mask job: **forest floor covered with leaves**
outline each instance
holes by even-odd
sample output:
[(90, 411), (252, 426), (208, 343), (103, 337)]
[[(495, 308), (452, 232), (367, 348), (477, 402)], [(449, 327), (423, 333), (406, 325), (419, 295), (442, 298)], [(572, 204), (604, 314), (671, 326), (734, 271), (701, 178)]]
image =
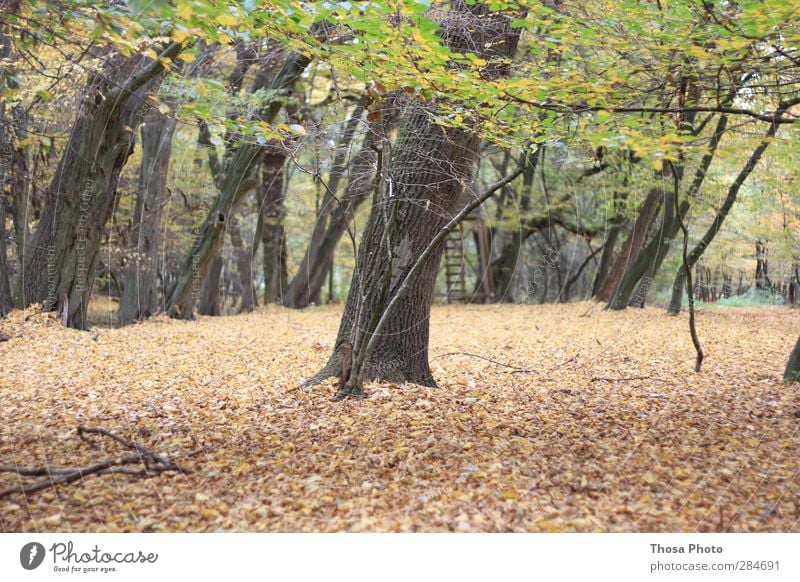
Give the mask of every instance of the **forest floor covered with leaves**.
[[(334, 380), (312, 389), (300, 387), (303, 379), (316, 372), (330, 354), (341, 309), (328, 307), (294, 311), (271, 307), (253, 314), (182, 322), (162, 318), (124, 328), (83, 332), (62, 328), (54, 318), (31, 311), (12, 313), (0, 326), (11, 339), (0, 344), (0, 463), (28, 467), (88, 465), (127, 452), (113, 442), (96, 449), (76, 437), (77, 425), (105, 428), (160, 453), (189, 470), (189, 474), (166, 472), (148, 480), (124, 474), (86, 476), (83, 480), (23, 496), (18, 493), (0, 500), (0, 527), (10, 531), (800, 531), (800, 391), (781, 382), (783, 368), (800, 329), (800, 312), (786, 309), (709, 309), (698, 314), (698, 329), (707, 354), (702, 374), (693, 373), (694, 356), (685, 315), (673, 319), (658, 308), (607, 313), (594, 303), (562, 305), (444, 306), (432, 310), (431, 361), (440, 388), (368, 383), (366, 400), (333, 402)], [(41, 478), (1, 473), (0, 490)]]

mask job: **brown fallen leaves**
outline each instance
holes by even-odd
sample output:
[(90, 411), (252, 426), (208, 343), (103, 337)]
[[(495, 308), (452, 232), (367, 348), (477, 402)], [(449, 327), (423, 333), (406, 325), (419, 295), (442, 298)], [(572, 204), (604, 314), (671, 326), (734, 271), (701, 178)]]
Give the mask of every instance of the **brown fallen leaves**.
[[(98, 476), (37, 493), (0, 499), (0, 524), (4, 531), (297, 531), (800, 531), (800, 394), (779, 379), (800, 325), (800, 312), (779, 309), (704, 311), (697, 318), (707, 357), (702, 374), (693, 374), (694, 354), (683, 317), (673, 319), (654, 309), (609, 313), (585, 304), (550, 306), (452, 306), (433, 309), (431, 359), (440, 389), (369, 383), (366, 401), (333, 402), (334, 380), (313, 389), (300, 388), (302, 379), (316, 372), (329, 354), (340, 313), (335, 307), (298, 311), (271, 308), (249, 315), (183, 322), (160, 319), (118, 330), (96, 329), (91, 334), (64, 329), (48, 316), (16, 312), (0, 323), (0, 331), (12, 339), (0, 344), (0, 464), (80, 466), (98, 461), (98, 451), (75, 444), (75, 427), (83, 423), (106, 428), (138, 442), (194, 471), (188, 475), (164, 473), (150, 480), (115, 474)], [(17, 476), (0, 474), (0, 489), (18, 484)], [(483, 359), (446, 353), (467, 352), (507, 364), (511, 369)]]

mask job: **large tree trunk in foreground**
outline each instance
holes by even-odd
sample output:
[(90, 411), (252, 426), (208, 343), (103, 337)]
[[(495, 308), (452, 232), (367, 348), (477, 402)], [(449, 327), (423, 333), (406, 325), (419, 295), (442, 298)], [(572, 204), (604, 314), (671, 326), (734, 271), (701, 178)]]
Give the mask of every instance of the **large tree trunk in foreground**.
[[(85, 96), (64, 151), (47, 192), (45, 203), (37, 229), (31, 240), (30, 252), (26, 252), (26, 265), (16, 287), (16, 300), (20, 307), (41, 302), (45, 310), (67, 311), (67, 325), (81, 329), (88, 327), (87, 311), (98, 253), (108, 220), (117, 201), (117, 186), (120, 173), (133, 150), (135, 131), (141, 120), (141, 112), (146, 107), (145, 94), (158, 86), (164, 67), (161, 60), (152, 61), (142, 56), (124, 57), (113, 54), (101, 73), (92, 75), (84, 92)], [(161, 54), (173, 58), (182, 47), (173, 43)]]
[[(383, 179), (376, 190), (369, 220), (358, 251), (356, 266), (332, 356), (317, 378), (338, 375), (343, 386), (345, 382), (342, 353), (347, 356), (344, 367), (346, 372), (368, 340), (390, 299), (399, 289), (407, 273), (455, 212), (464, 184), (469, 182), (477, 158), (479, 141), (475, 133), (467, 129), (442, 128), (431, 120), (436, 106), (417, 101), (409, 104), (387, 169), (379, 156), (378, 177)], [(364, 379), (382, 379), (397, 382), (405, 381), (435, 387), (428, 360), (429, 318), (435, 280), (443, 246), (437, 243), (405, 294), (400, 297), (385, 322), (357, 376)], [(511, 16), (495, 13), (488, 14), (482, 3), (469, 6), (458, 0), (443, 24), (442, 36), (452, 50), (474, 51), (483, 56), (512, 56), (516, 46), (519, 31), (511, 29)], [(505, 70), (501, 67), (487, 75), (500, 76)]]
[[(176, 283), (167, 297), (167, 312), (172, 317), (187, 319), (193, 318), (195, 305), (198, 296), (196, 292), (196, 280), (205, 280), (214, 258), (221, 253), (228, 217), (237, 207), (247, 192), (255, 188), (256, 182), (253, 170), (258, 157), (263, 154), (264, 146), (256, 143), (242, 141), (236, 148), (226, 165), (221, 185), (219, 198), (210, 211), (181, 267)], [(273, 80), (269, 88), (277, 94), (284, 96), (291, 94), (293, 86), (310, 61), (310, 57), (293, 52), (287, 59), (280, 71)], [(282, 106), (282, 102), (276, 98), (266, 108), (261, 117), (266, 124), (274, 122)]]
[(800, 338), (799, 338), (790, 356), (784, 375), (784, 381), (796, 381), (800, 380)]
[(739, 190), (755, 167), (777, 132), (778, 124), (772, 123), (767, 132), (765, 138), (753, 152), (743, 168), (729, 189), (725, 200), (715, 216), (713, 221), (701, 239), (688, 256), (686, 268), (682, 268), (679, 269), (673, 284), (671, 300), (668, 309), (669, 314), (676, 314), (680, 312), (687, 273), (685, 269), (692, 269), (718, 233), (737, 198)]
[(123, 325), (146, 319), (158, 311), (156, 284), (161, 233), (160, 229), (162, 210), (169, 197), (167, 181), (173, 138), (177, 122), (154, 109), (145, 116), (141, 129), (142, 143), (142, 158), (130, 248), (124, 273), (123, 289), (119, 310), (119, 323)]

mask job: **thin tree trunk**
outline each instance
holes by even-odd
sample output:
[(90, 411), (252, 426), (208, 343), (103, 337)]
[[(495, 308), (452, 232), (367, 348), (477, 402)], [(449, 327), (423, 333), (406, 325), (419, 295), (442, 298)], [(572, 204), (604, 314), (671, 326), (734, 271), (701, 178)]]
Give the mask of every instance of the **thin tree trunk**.
[[(778, 124), (772, 123), (769, 128), (764, 139), (753, 152), (743, 168), (729, 189), (725, 200), (715, 216), (713, 221), (701, 239), (688, 256), (687, 263), (689, 269), (693, 268), (718, 233), (736, 200), (741, 187), (752, 172), (777, 132)], [(684, 288), (686, 281), (686, 269), (679, 269), (673, 284), (671, 300), (668, 309), (669, 314), (679, 314), (681, 307)]]
[[(523, 232), (525, 221), (521, 219), (518, 227), (511, 233), (506, 243), (501, 250), (497, 259), (491, 262), (492, 272), (492, 278), (496, 285), (496, 296), (499, 301), (513, 303), (514, 297), (512, 286), (513, 276), (516, 270), (517, 264), (524, 239)], [(530, 158), (530, 164), (523, 174), (523, 182), (519, 205), (519, 211), (523, 218), (530, 208), (531, 199), (536, 171), (543, 146), (538, 146), (534, 153)], [(504, 167), (506, 164), (507, 160), (504, 160)]]
[(141, 128), (142, 144), (142, 158), (130, 248), (124, 273), (124, 284), (119, 310), (119, 325), (125, 325), (148, 318), (157, 312), (158, 304), (156, 292), (159, 248), (161, 239), (161, 220), (162, 210), (169, 197), (167, 181), (173, 137), (177, 123), (176, 119), (169, 118), (154, 108), (145, 117)]
[[(0, 199), (0, 318), (5, 317), (10, 311), (12, 307), (12, 299), (9, 274), (8, 274), (6, 239), (6, 229), (5, 225), (6, 221), (4, 200)], [(2, 180), (0, 180), (0, 192), (2, 192)], [(4, 163), (1, 157), (0, 159), (0, 164)]]
[(261, 233), (263, 250), (264, 303), (281, 303), (284, 292), (287, 286), (288, 274), (286, 259), (286, 239), (283, 221), (285, 213), (284, 198), (284, 186), (286, 153), (276, 145), (272, 150), (267, 151), (262, 159), (260, 182), (262, 206), (261, 212), (263, 224)]
[[(318, 270), (319, 254), (322, 249), (323, 240), (333, 221), (332, 215), (339, 205), (338, 190), (339, 184), (347, 169), (348, 152), (364, 110), (365, 101), (362, 99), (355, 107), (345, 124), (335, 149), (334, 157), (323, 197), (305, 253), (298, 270), (284, 294), (283, 301), (286, 306), (298, 308), (307, 306), (311, 297), (317, 297), (325, 280), (326, 272), (312, 276), (311, 270)], [(369, 141), (369, 135), (364, 140)]]
[[(315, 243), (311, 242), (296, 274), (289, 285), (288, 292), (284, 299), (284, 304), (289, 307), (298, 308), (307, 307), (314, 298), (318, 297), (333, 264), (335, 250), (353, 218), (357, 209), (368, 197), (373, 182), (375, 165), (374, 134), (370, 133), (354, 158), (350, 168), (350, 178), (340, 201), (332, 200), (325, 202), (333, 206), (328, 213), (327, 223)], [(310, 245), (315, 245), (313, 252)]]
[[(671, 198), (664, 203), (662, 226), (633, 263), (628, 266), (622, 280), (607, 307), (613, 310), (624, 310), (634, 298), (637, 303), (643, 305), (648, 291), (658, 272), (680, 227), (681, 223), (690, 209), (690, 202), (698, 193), (713, 159), (720, 141), (726, 129), (728, 119), (726, 115), (721, 115), (710, 139), (709, 150), (702, 158), (687, 192), (686, 199), (680, 202), (678, 217), (673, 210), (674, 202)], [(683, 169), (679, 166), (672, 166), (680, 180), (683, 176)]]
[(790, 355), (784, 374), (784, 380), (787, 381), (797, 382), (800, 378), (800, 337), (793, 350)]
[(609, 229), (607, 238), (604, 243), (599, 264), (595, 274), (594, 280), (592, 284), (592, 296), (596, 297), (599, 289), (603, 286), (608, 276), (609, 269), (613, 258), (614, 251), (621, 229), (620, 225), (614, 225)]

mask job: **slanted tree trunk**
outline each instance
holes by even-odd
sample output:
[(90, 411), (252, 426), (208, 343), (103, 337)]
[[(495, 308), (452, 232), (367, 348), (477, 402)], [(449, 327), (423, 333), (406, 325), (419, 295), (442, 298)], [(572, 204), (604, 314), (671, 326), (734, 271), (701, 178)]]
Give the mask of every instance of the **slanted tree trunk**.
[(156, 289), (157, 283), (158, 259), (161, 237), (160, 229), (162, 210), (169, 197), (167, 181), (173, 138), (177, 121), (154, 109), (146, 114), (141, 128), (142, 146), (142, 157), (130, 246), (123, 275), (124, 282), (119, 311), (119, 325), (125, 325), (148, 318), (159, 310)]
[[(225, 166), (224, 175), (220, 185), (220, 196), (210, 211), (181, 267), (176, 283), (169, 293), (167, 300), (167, 312), (172, 317), (187, 319), (192, 319), (197, 296), (193, 291), (193, 283), (198, 277), (201, 281), (207, 276), (213, 260), (221, 252), (228, 218), (248, 192), (256, 187), (256, 182), (253, 170), (257, 160), (264, 150), (264, 146), (256, 143), (242, 142), (237, 146)], [(270, 88), (276, 95), (286, 96), (291, 94), (293, 86), (310, 61), (310, 57), (293, 52), (287, 58), (283, 66), (271, 83)], [(261, 118), (267, 123), (274, 122), (282, 106), (282, 101), (275, 98), (262, 112)]]
[[(714, 220), (698, 243), (692, 250), (687, 259), (687, 265), (689, 269), (693, 268), (718, 233), (736, 200), (740, 189), (757, 164), (777, 132), (778, 124), (772, 123), (767, 131), (764, 139), (753, 152), (743, 168), (730, 187), (725, 200), (715, 216)], [(668, 310), (670, 314), (676, 314), (680, 312), (686, 278), (686, 272), (685, 268), (680, 268), (673, 284), (672, 295)]]
[(403, 110), (402, 92), (393, 92), (385, 98), (379, 111), (372, 111), (367, 122), (367, 129), (360, 148), (350, 162), (347, 183), (343, 195), (338, 200), (333, 197), (347, 169), (347, 153), (356, 124), (360, 121), (364, 104), (360, 104), (351, 116), (350, 123), (343, 133), (321, 208), (305, 255), (283, 298), (284, 305), (295, 308), (302, 308), (320, 300), (321, 292), (326, 280), (330, 283), (336, 249), (354, 217), (357, 209), (368, 197), (372, 187), (376, 161), (375, 148), (377, 139), (394, 128)]
[[(101, 73), (91, 75), (73, 128), (48, 190), (38, 227), (32, 237), (24, 271), (19, 278), (15, 293), (17, 304), (24, 306), (41, 302), (45, 310), (61, 311), (66, 301), (68, 307), (66, 325), (81, 329), (88, 328), (87, 312), (96, 261), (106, 224), (117, 201), (117, 186), (120, 173), (133, 150), (135, 132), (146, 106), (145, 93), (154, 89), (160, 81), (163, 71), (163, 59), (151, 60), (138, 55), (127, 58), (115, 53), (108, 60)], [(163, 51), (161, 57), (174, 58), (183, 47), (174, 42)]]
[(648, 193), (643, 203), (619, 254), (604, 279), (596, 295), (598, 301), (608, 302), (614, 295), (617, 290), (628, 267), (639, 255), (646, 239), (647, 234), (662, 204), (665, 194), (662, 189), (652, 188)]
[(604, 243), (599, 264), (595, 273), (591, 291), (593, 297), (596, 297), (599, 290), (604, 284), (607, 279), (612, 259), (613, 259), (615, 247), (622, 227), (616, 224), (609, 229), (607, 237)]
[[(398, 382), (407, 381), (428, 386), (435, 386), (428, 360), (429, 316), (438, 264), (443, 250), (441, 240), (429, 250), (428, 258), (382, 323), (382, 330), (373, 340), (370, 335), (380, 320), (390, 298), (396, 294), (412, 266), (451, 218), (465, 183), (469, 182), (478, 154), (479, 138), (472, 130), (440, 127), (431, 120), (436, 105), (413, 100), (408, 106), (388, 164), (383, 164), (383, 150), (379, 147), (378, 174), (379, 178), (369, 219), (358, 251), (356, 265), (333, 353), (329, 361), (316, 378), (342, 374), (342, 351), (352, 354), (354, 363), (364, 357), (354, 371), (357, 379), (383, 379)], [(484, 57), (513, 56), (518, 38), (518, 30), (511, 27), (512, 15), (489, 12), (481, 2), (469, 6), (463, 1), (457, 0), (442, 24), (442, 36), (452, 50), (475, 52)], [(486, 75), (497, 77), (505, 75), (505, 67), (487, 67)], [(372, 341), (373, 350), (361, 352)], [(356, 386), (352, 395), (358, 395), (361, 386)]]
[[(664, 206), (662, 223), (655, 235), (635, 260), (627, 268), (620, 283), (607, 307), (613, 310), (623, 310), (632, 302), (643, 306), (647, 294), (669, 250), (672, 241), (678, 233), (680, 226), (691, 206), (691, 201), (699, 192), (722, 136), (726, 130), (728, 119), (726, 115), (721, 115), (710, 139), (709, 150), (702, 158), (695, 172), (694, 178), (687, 191), (686, 199), (680, 202), (677, 216), (674, 209), (675, 203), (673, 192), (668, 193)], [(683, 179), (683, 166), (673, 166), (679, 181)]]

